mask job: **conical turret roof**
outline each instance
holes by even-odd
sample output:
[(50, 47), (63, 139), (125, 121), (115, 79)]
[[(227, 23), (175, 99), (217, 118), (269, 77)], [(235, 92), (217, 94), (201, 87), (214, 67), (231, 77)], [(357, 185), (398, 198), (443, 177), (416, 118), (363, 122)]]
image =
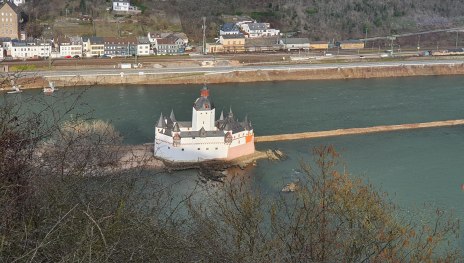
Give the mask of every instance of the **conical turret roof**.
[(222, 110), (221, 113), (219, 120), (222, 121), (224, 120), (224, 115)]
[(159, 120), (156, 127), (159, 128), (164, 128), (165, 126), (164, 118), (162, 112), (159, 119)]
[(175, 111), (171, 110), (170, 119), (174, 122), (176, 122), (176, 118), (175, 117), (174, 112)]
[(180, 129), (178, 124), (177, 121), (174, 125), (173, 130), (173, 132), (180, 132)]

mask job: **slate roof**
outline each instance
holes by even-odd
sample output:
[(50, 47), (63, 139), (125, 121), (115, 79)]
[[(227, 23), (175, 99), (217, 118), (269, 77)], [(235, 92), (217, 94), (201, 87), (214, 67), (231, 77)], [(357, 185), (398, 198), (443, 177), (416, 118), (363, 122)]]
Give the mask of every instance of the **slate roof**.
[(127, 37), (123, 38), (113, 37), (103, 37), (103, 40), (105, 44), (117, 45), (121, 45), (136, 44), (137, 42), (137, 38), (135, 37)]
[(252, 23), (248, 24), (249, 29), (252, 30), (266, 30), (267, 28), (267, 24), (263, 23)]
[(266, 37), (262, 38), (247, 38), (245, 41), (245, 47), (266, 47), (273, 46), (278, 44), (278, 37)]
[(104, 44), (104, 41), (102, 37), (97, 37), (91, 36), (93, 37), (82, 37), (83, 41), (84, 42), (88, 42), (86, 41), (90, 40), (90, 43), (94, 45), (97, 44)]
[(150, 42), (148, 38), (149, 37), (139, 37), (137, 38), (138, 44), (150, 44)]
[(241, 34), (234, 34), (222, 35), (221, 37), (224, 39), (238, 39), (245, 38), (245, 36), (244, 35), (240, 33)]
[(236, 31), (238, 31), (239, 30), (236, 24), (234, 23), (226, 23), (222, 25), (221, 30), (225, 32)]
[(283, 42), (281, 43), (286, 44), (309, 44), (309, 39), (307, 38), (284, 38), (280, 40)]

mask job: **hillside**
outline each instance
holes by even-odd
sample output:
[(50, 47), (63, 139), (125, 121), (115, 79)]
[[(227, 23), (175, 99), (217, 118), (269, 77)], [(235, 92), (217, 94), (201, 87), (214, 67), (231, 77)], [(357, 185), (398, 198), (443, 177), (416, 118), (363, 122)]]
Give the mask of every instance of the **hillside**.
[[(132, 0), (132, 3), (144, 11), (137, 22), (151, 28), (162, 30), (171, 28), (170, 18), (175, 17), (180, 18), (181, 29), (194, 39), (201, 40), (201, 17), (207, 17), (207, 33), (210, 38), (214, 37), (219, 27), (224, 21), (224, 15), (246, 15), (263, 22), (268, 22), (285, 32), (295, 32), (303, 36), (307, 36), (315, 40), (323, 40), (357, 38), (364, 37), (367, 31), (368, 36), (381, 36), (406, 32), (411, 32), (464, 25), (464, 10), (461, 6), (461, 1), (455, 0), (440, 1), (428, 0), (387, 0), (383, 1), (371, 0), (329, 0), (325, 1), (305, 0), (257, 0), (253, 1), (235, 0)], [(111, 0), (31, 0), (26, 8), (33, 18), (45, 20), (67, 15), (86, 14), (98, 19), (106, 17), (110, 13), (105, 9), (111, 6)]]

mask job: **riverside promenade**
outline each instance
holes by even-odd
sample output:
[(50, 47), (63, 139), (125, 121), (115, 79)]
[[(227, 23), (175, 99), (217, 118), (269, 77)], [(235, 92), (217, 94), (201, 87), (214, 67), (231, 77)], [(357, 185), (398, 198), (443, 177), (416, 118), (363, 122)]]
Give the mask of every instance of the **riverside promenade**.
[(286, 141), (290, 140), (309, 139), (329, 137), (351, 135), (365, 134), (372, 133), (387, 132), (420, 129), (427, 128), (446, 127), (453, 126), (464, 125), (464, 119), (460, 119), (456, 120), (450, 120), (409, 124), (389, 125), (377, 126), (361, 128), (351, 128), (331, 130), (325, 131), (307, 132), (290, 134), (286, 134), (263, 136), (259, 136), (255, 137), (255, 143), (263, 142)]

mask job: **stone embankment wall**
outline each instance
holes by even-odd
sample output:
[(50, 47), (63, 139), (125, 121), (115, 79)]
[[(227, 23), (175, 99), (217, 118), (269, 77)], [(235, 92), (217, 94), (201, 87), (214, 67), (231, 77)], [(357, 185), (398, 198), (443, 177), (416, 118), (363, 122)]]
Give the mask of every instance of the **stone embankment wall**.
[(263, 136), (259, 136), (255, 137), (255, 142), (261, 142), (284, 141), (288, 140), (309, 139), (327, 137), (341, 136), (363, 134), (407, 130), (428, 128), (453, 126), (464, 125), (464, 119), (459, 119), (457, 120), (451, 120), (431, 122), (421, 123), (405, 124), (393, 125), (377, 126), (361, 128), (352, 128), (323, 131), (309, 132), (290, 134), (286, 134)]
[[(46, 80), (54, 81), (57, 86), (94, 85), (137, 84), (193, 84), (247, 82), (266, 81), (303, 80), (338, 79), (369, 78), (379, 78), (413, 76), (444, 75), (459, 75), (464, 74), (464, 64), (436, 65), (414, 65), (375, 67), (351, 67), (307, 69), (271, 70), (245, 71), (236, 71), (224, 73), (217, 73), (213, 74), (209, 73), (157, 74), (145, 74), (100, 76), (60, 77), (50, 77)], [(40, 80), (35, 83), (29, 83), (28, 88), (41, 88), (45, 82)]]

